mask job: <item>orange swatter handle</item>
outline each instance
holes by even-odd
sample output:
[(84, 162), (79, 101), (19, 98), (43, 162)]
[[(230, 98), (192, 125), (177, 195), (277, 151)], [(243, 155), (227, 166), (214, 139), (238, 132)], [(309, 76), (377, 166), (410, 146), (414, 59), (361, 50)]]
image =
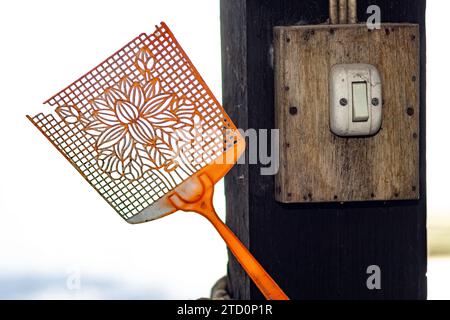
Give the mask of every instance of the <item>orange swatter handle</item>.
[(204, 191), (200, 199), (193, 202), (181, 198), (179, 194), (175, 194), (170, 197), (170, 200), (177, 209), (185, 211), (193, 211), (199, 213), (210, 221), (219, 233), (226, 243), (228, 247), (252, 280), (259, 289), (268, 300), (290, 300), (283, 291), (266, 271), (236, 236), (221, 220), (216, 213), (213, 206), (212, 199), (214, 190), (212, 182), (206, 174), (203, 174), (198, 177), (202, 184)]
[(290, 300), (287, 296), (272, 278), (236, 236), (220, 219), (214, 211), (215, 218), (211, 219), (207, 217), (225, 241), (228, 247), (244, 269), (259, 289), (268, 300)]

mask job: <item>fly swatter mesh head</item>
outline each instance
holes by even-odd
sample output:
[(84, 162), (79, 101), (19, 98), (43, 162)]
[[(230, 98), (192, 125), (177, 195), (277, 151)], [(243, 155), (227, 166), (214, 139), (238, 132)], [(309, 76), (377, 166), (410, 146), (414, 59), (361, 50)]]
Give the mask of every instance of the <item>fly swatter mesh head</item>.
[(238, 135), (233, 124), (202, 79), (166, 25), (162, 23), (152, 35), (141, 34), (98, 66), (46, 102), (55, 110), (54, 114), (40, 114), (29, 118), (119, 214), (126, 220), (136, 215), (172, 190), (186, 179), (211, 163), (235, 143)]

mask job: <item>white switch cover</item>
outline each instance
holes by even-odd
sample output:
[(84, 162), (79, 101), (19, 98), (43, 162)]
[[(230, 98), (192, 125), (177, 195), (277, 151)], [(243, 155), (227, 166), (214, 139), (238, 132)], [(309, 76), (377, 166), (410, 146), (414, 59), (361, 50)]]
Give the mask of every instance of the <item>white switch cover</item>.
[(332, 132), (337, 135), (343, 137), (372, 136), (378, 133), (381, 127), (382, 121), (382, 87), (380, 74), (374, 65), (364, 64), (340, 64), (332, 67), (330, 74), (330, 127)]

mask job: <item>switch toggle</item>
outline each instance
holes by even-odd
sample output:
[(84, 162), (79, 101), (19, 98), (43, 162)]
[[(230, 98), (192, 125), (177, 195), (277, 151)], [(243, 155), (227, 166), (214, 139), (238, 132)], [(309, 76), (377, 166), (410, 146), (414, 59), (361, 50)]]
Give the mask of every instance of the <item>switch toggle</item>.
[(381, 127), (382, 119), (382, 107), (380, 101), (382, 101), (382, 87), (380, 74), (374, 65), (364, 64), (340, 64), (332, 67), (330, 74), (330, 127), (332, 132), (337, 135), (343, 137), (370, 136), (377, 134)]
[(368, 100), (367, 97), (367, 82), (353, 82), (352, 84), (353, 104), (352, 102), (353, 108), (352, 117), (353, 122), (365, 122), (369, 120)]

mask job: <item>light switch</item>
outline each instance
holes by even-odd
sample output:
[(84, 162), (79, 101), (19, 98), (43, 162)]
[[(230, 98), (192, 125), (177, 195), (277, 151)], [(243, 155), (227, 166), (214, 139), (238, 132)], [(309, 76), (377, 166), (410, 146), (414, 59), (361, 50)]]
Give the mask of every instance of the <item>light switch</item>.
[(341, 137), (372, 136), (378, 133), (381, 127), (382, 121), (382, 86), (380, 74), (375, 66), (367, 64), (341, 64), (336, 65), (331, 68), (329, 80), (330, 94), (330, 128), (333, 133)]
[[(280, 149), (279, 170), (275, 179), (274, 196), (277, 201), (285, 204), (375, 201), (418, 200), (421, 188), (419, 164), (421, 107), (420, 89), (421, 85), (420, 29), (419, 25), (403, 24), (387, 24), (368, 33), (366, 24), (354, 25), (282, 26), (274, 28), (274, 54), (275, 120), (274, 127), (280, 130)], [(303, 41), (306, 34), (309, 41)]]
[(369, 120), (368, 100), (367, 97), (367, 82), (353, 82), (352, 85), (353, 102), (352, 105), (353, 108), (352, 113), (353, 122), (364, 122)]

